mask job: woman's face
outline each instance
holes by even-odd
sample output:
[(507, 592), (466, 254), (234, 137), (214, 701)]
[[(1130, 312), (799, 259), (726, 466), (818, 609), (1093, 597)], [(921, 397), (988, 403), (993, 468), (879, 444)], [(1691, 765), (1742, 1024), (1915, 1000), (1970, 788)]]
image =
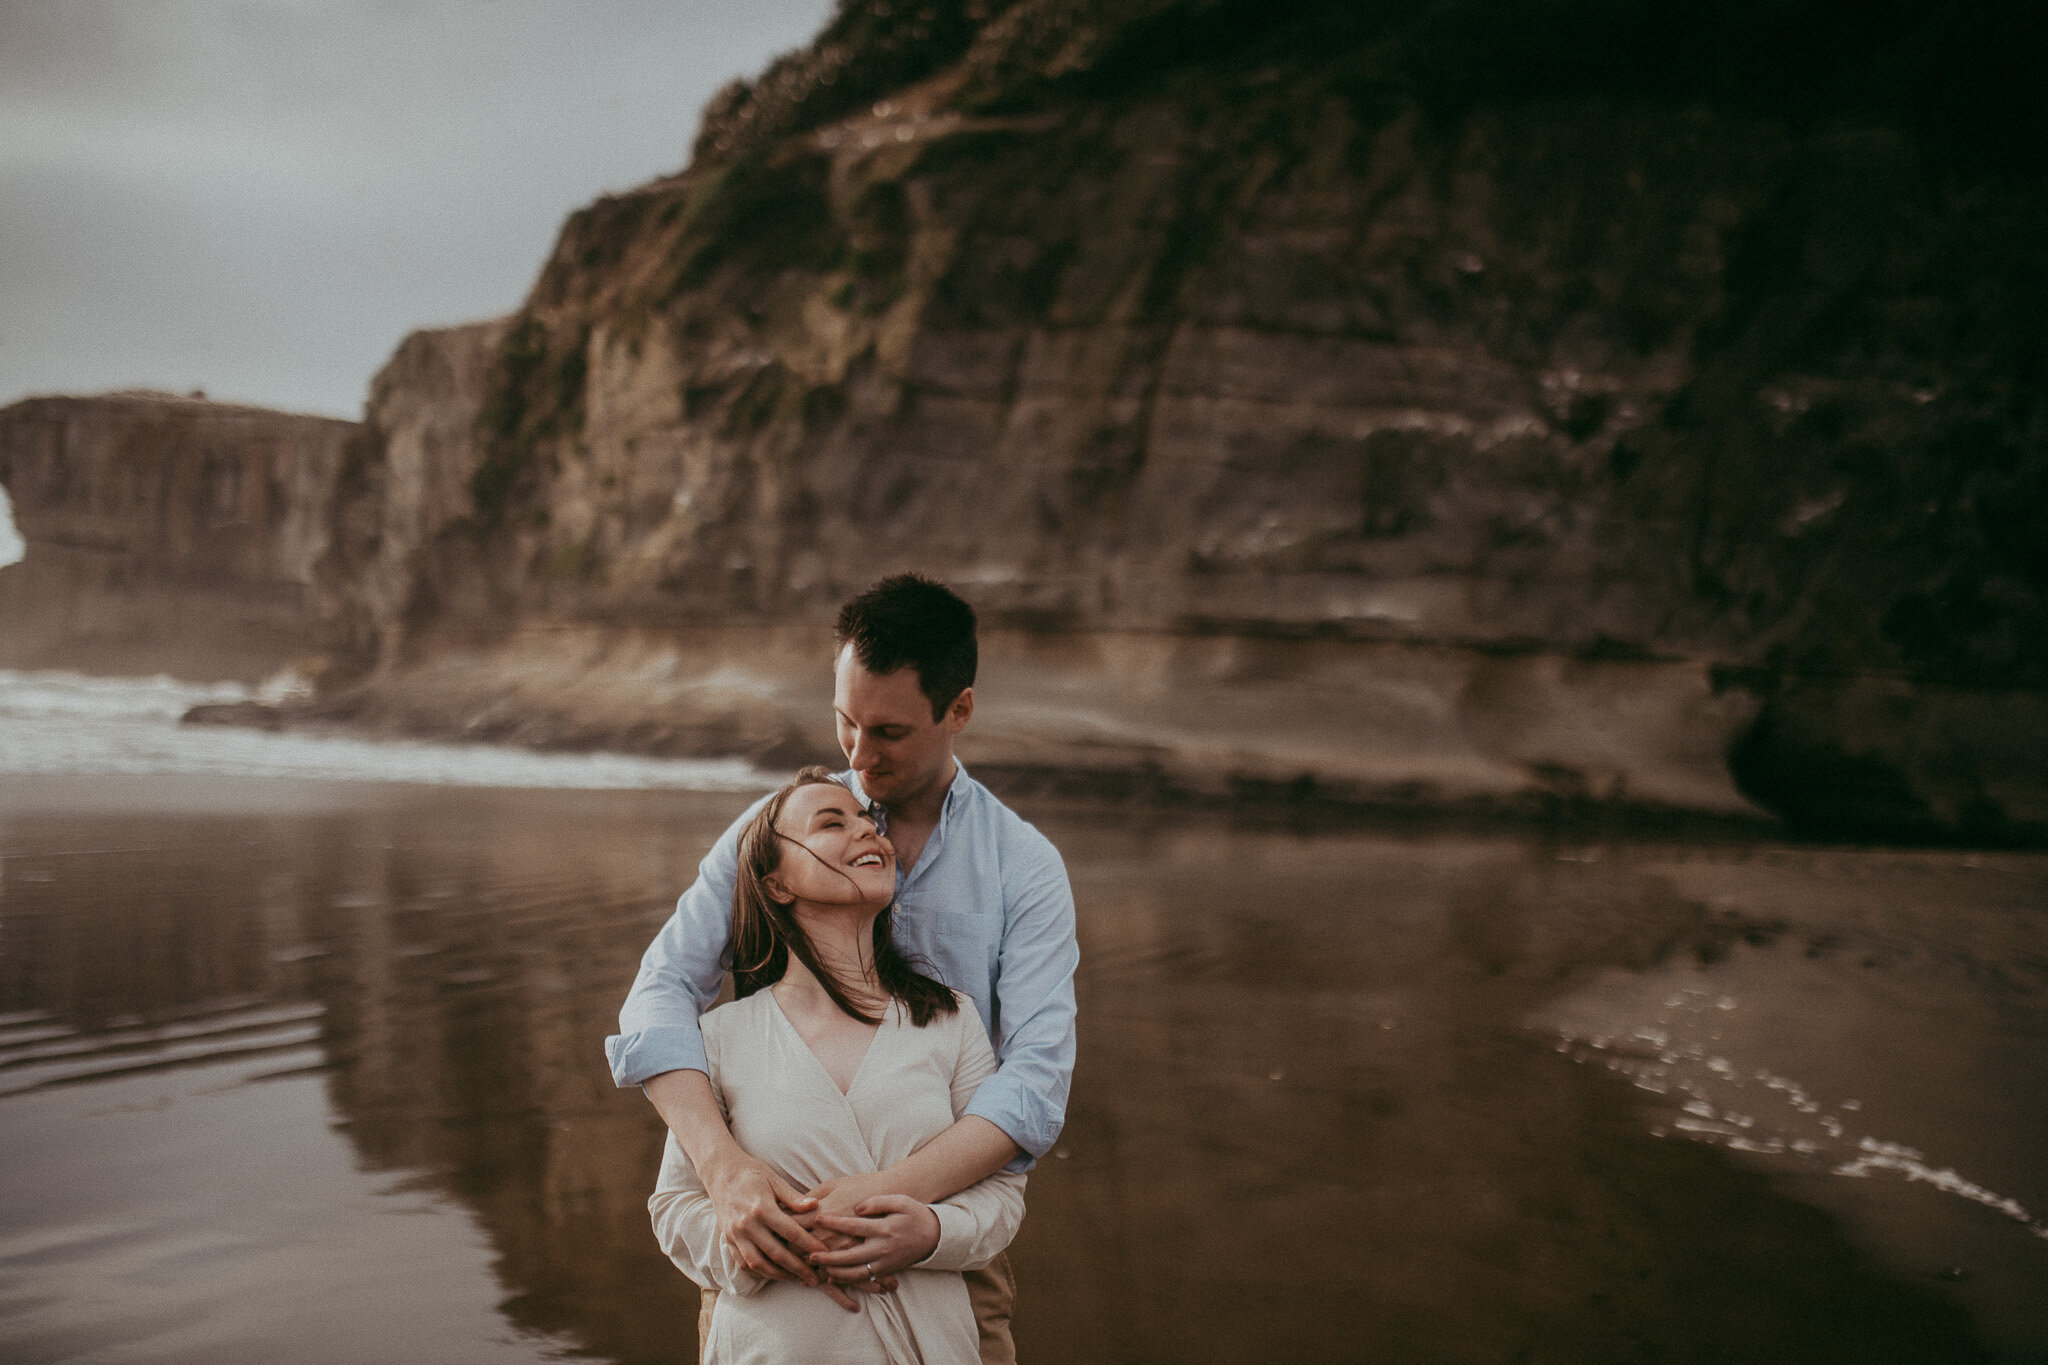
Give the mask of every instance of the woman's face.
[(896, 857), (890, 844), (877, 830), (875, 821), (848, 790), (835, 782), (816, 782), (797, 788), (786, 801), (775, 824), (780, 850), (780, 864), (767, 880), (771, 892), (820, 905), (854, 905), (878, 910), (888, 905), (895, 893)]

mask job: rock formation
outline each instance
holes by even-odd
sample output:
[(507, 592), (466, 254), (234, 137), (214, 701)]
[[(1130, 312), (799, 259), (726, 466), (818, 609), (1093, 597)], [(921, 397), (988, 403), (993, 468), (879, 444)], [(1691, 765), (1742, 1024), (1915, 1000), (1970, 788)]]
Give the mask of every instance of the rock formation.
[(1898, 25), (1853, 37), (1826, 6), (1685, 11), (1653, 22), (1568, 3), (1526, 23), (1447, 6), (1239, 5), (1180, 0), (849, 3), (814, 45), (715, 101), (689, 170), (575, 213), (523, 311), (495, 331), (415, 337), (378, 382), (371, 469), (330, 568), (373, 676), (353, 705), (480, 732), (691, 747), (717, 740), (786, 755), (830, 747), (817, 713), (818, 627), (835, 601), (883, 572), (918, 567), (963, 586), (990, 624), (981, 761), (1135, 785), (1475, 805), (1605, 800), (1737, 812), (1749, 796), (1822, 827), (2000, 837), (2047, 820), (2041, 367), (2043, 181), (2024, 136), (2041, 126), (2003, 9), (1980, 5), (1942, 45)]
[(343, 471), (319, 579), (336, 659), (323, 705), (367, 721), (540, 742), (748, 752), (777, 763), (833, 749), (820, 700), (830, 608), (883, 573), (916, 568), (957, 584), (984, 613), (984, 702), (966, 752), (975, 769), (1109, 788), (1522, 811), (1605, 806), (1755, 815), (1759, 804), (1817, 830), (2001, 840), (2048, 833), (2048, 412), (2042, 407), (2048, 202), (2039, 36), (2020, 7), (1979, 0), (1936, 17), (1823, 3), (1620, 7), (1579, 0), (1493, 11), (1447, 0), (1364, 7), (1345, 0), (847, 0), (816, 42), (714, 100), (689, 169), (574, 213), (524, 307), (509, 320), (409, 338), (373, 386), (362, 458)]
[(313, 571), (327, 550), (337, 471), (360, 429), (357, 424), (148, 392), (127, 392), (91, 398), (35, 397), (0, 410), (0, 472), (25, 544), (25, 558), (0, 570), (0, 667), (66, 667), (255, 679), (320, 645)]

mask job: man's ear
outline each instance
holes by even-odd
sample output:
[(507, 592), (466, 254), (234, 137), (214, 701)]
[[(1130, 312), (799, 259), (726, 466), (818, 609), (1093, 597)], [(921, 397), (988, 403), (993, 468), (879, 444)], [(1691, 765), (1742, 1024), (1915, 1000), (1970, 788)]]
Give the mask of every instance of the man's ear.
[(969, 687), (962, 690), (947, 709), (943, 722), (951, 733), (957, 734), (966, 726), (972, 714), (974, 703), (973, 688)]

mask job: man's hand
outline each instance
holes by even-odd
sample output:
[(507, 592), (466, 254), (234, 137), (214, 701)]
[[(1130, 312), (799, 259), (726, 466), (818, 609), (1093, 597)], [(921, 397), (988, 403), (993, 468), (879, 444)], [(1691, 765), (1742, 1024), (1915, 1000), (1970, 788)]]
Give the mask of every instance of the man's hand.
[(853, 1213), (857, 1205), (875, 1196), (904, 1192), (893, 1186), (886, 1171), (837, 1177), (825, 1180), (806, 1191), (806, 1197), (814, 1201), (820, 1214), (847, 1215)]
[(700, 1172), (725, 1246), (748, 1271), (760, 1277), (818, 1285), (820, 1276), (805, 1259), (826, 1249), (795, 1215), (815, 1212), (817, 1202), (784, 1181), (766, 1164), (735, 1146)]
[(712, 1205), (723, 1244), (748, 1271), (761, 1277), (817, 1285), (821, 1279), (806, 1258), (825, 1248), (794, 1215), (815, 1212), (817, 1202), (782, 1179), (768, 1165), (749, 1154), (734, 1141), (706, 1072), (681, 1068), (648, 1078), (642, 1088), (698, 1172)]
[(938, 1216), (929, 1206), (903, 1195), (883, 1194), (859, 1202), (850, 1215), (821, 1212), (812, 1220), (814, 1227), (858, 1241), (811, 1255), (811, 1262), (838, 1284), (861, 1285), (878, 1282), (931, 1256), (942, 1236)]

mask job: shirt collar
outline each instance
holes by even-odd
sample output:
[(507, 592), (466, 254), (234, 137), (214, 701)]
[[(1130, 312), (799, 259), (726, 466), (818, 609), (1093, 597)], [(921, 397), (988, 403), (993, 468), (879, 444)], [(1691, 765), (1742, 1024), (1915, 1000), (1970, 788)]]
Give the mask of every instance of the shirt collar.
[(965, 766), (955, 755), (956, 772), (942, 804), (940, 817), (934, 832), (934, 839), (942, 836), (956, 807), (965, 795), (969, 779)]

